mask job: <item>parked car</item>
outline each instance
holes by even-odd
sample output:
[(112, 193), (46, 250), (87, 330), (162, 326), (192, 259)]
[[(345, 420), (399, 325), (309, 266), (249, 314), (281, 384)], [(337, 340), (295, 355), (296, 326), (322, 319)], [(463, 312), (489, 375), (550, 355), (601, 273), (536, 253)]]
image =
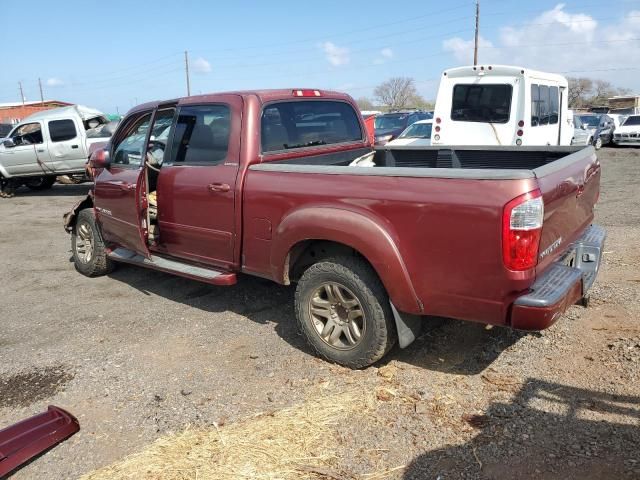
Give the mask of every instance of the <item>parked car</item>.
[(375, 144), (381, 146), (394, 139), (410, 125), (417, 121), (432, 118), (430, 114), (420, 111), (406, 111), (402, 112), (396, 112), (388, 113), (376, 116), (374, 124), (375, 130)]
[(579, 115), (578, 117), (587, 130), (591, 135), (593, 139), (593, 144), (596, 149), (600, 149), (604, 145), (611, 143), (615, 126), (614, 120), (606, 114), (589, 114), (585, 115)]
[(586, 125), (582, 123), (579, 116), (573, 116), (574, 134), (570, 145), (591, 145), (593, 142), (593, 137), (591, 131), (587, 129)]
[(90, 152), (92, 143), (105, 142), (106, 137), (90, 138), (90, 132), (108, 123), (107, 118), (99, 111), (81, 106), (73, 106), (47, 110), (33, 114), (14, 127), (7, 137), (0, 144), (0, 196), (12, 196), (16, 189), (23, 184), (32, 189), (39, 190), (50, 188), (55, 181), (57, 175), (68, 175), (83, 174)]
[(431, 143), (432, 127), (433, 119), (429, 119), (427, 120), (420, 120), (407, 127), (398, 137), (387, 144), (388, 147), (397, 146), (405, 146), (409, 145), (414, 146), (429, 146)]
[(435, 109), (435, 130), (432, 140), (432, 145), (515, 145), (519, 146), (570, 145), (574, 130), (569, 121), (567, 91), (568, 83), (566, 78), (558, 74), (536, 71), (517, 66), (493, 65), (454, 67), (443, 72), (438, 91)]
[(640, 146), (640, 115), (632, 115), (627, 117), (623, 124), (615, 130), (613, 142), (617, 145), (626, 146)]
[[(348, 95), (327, 91), (297, 89), (240, 92), (197, 96), (141, 105), (129, 111), (105, 149), (94, 152), (88, 164), (96, 180), (89, 195), (64, 216), (64, 227), (70, 234), (75, 268), (90, 278), (108, 273), (120, 261), (222, 286), (235, 284), (240, 273), (260, 276), (284, 285), (296, 284), (295, 308), (298, 325), (311, 346), (326, 359), (354, 368), (367, 366), (384, 356), (397, 341), (404, 348), (417, 337), (424, 315), (443, 316), (526, 330), (540, 330), (552, 325), (566, 308), (584, 298), (597, 275), (605, 234), (602, 228), (591, 225), (600, 185), (600, 165), (593, 148), (565, 147), (384, 147), (376, 167), (350, 166), (357, 159), (371, 156), (373, 151), (355, 102)], [(171, 134), (160, 140), (169, 122)]]
[(2, 139), (6, 138), (14, 126), (11, 124), (0, 123), (0, 139)]

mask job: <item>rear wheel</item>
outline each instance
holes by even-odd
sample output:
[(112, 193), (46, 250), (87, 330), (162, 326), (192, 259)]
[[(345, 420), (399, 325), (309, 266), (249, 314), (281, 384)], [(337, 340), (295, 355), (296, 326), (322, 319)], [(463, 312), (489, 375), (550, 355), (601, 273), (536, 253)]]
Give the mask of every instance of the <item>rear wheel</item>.
[(35, 191), (39, 191), (49, 189), (52, 187), (56, 180), (56, 176), (43, 176), (41, 177), (30, 177), (25, 180), (24, 184), (30, 189)]
[(74, 263), (76, 270), (84, 275), (91, 277), (105, 275), (114, 269), (114, 262), (107, 257), (105, 245), (91, 209), (83, 209), (78, 215), (77, 221), (72, 232), (71, 243)]
[(355, 257), (337, 257), (324, 260), (309, 267), (302, 276), (296, 288), (296, 318), (301, 331), (311, 346), (327, 360), (352, 368), (362, 368), (370, 365), (384, 356), (391, 348), (396, 340), (395, 327), (387, 293), (374, 270), (362, 259)]

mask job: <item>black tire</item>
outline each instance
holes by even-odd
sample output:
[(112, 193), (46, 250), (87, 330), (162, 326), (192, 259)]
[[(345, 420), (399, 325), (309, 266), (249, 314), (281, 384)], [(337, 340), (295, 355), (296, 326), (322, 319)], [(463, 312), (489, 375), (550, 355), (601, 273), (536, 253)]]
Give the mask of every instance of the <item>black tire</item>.
[(603, 146), (603, 142), (602, 137), (599, 136), (594, 142), (594, 146), (596, 150), (598, 150)]
[[(350, 368), (361, 368), (369, 366), (384, 356), (395, 344), (397, 337), (388, 295), (376, 273), (368, 263), (359, 257), (341, 257), (323, 259), (307, 269), (298, 282), (295, 295), (295, 307), (298, 326), (308, 342), (318, 354), (328, 360)], [(351, 346), (340, 348), (330, 345), (317, 329), (322, 327), (312, 315), (312, 299), (319, 299), (316, 295), (325, 285), (335, 285), (343, 287), (359, 303), (357, 307), (363, 314), (359, 320), (363, 327), (358, 342)], [(337, 315), (332, 307), (332, 315)], [(321, 300), (327, 302), (331, 300)]]
[(28, 188), (34, 191), (40, 191), (50, 189), (56, 181), (56, 176), (43, 176), (41, 177), (31, 177), (26, 179), (24, 183)]
[[(71, 244), (73, 255), (74, 264), (77, 271), (88, 277), (94, 277), (104, 275), (110, 272), (114, 269), (114, 262), (107, 257), (105, 246), (100, 230), (95, 221), (93, 213), (91, 209), (84, 209), (79, 212), (77, 220), (72, 232), (71, 239)], [(90, 235), (92, 244), (90, 254), (86, 254), (86, 239), (85, 235)], [(84, 241), (85, 247), (81, 247)]]

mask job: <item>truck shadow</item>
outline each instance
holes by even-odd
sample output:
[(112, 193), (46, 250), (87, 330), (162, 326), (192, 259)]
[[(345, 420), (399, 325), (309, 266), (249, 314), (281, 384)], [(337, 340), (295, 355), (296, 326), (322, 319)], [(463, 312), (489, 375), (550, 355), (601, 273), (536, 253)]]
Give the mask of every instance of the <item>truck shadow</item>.
[(483, 415), (464, 417), (469, 424), (480, 430), (479, 434), (464, 444), (431, 451), (416, 457), (405, 470), (403, 480), (464, 478), (485, 479), (635, 479), (640, 478), (640, 458), (637, 453), (640, 442), (640, 396), (616, 395), (529, 378), (509, 403), (497, 402), (491, 405)]
[[(87, 194), (92, 185), (91, 183), (84, 183), (80, 184), (70, 184), (66, 185), (60, 184), (54, 184), (50, 189), (38, 191), (31, 190), (23, 186), (16, 190), (13, 200), (18, 200), (22, 197), (64, 197), (83, 196)], [(69, 205), (70, 208), (73, 205)]]
[[(314, 354), (297, 330), (294, 314), (294, 288), (282, 286), (265, 279), (241, 275), (237, 285), (230, 287), (217, 287), (163, 273), (121, 264), (109, 277), (128, 285), (147, 295), (155, 295), (211, 313), (233, 312), (259, 324), (274, 323), (276, 333), (292, 346), (309, 354)], [(458, 321), (425, 317), (425, 332), (407, 349), (401, 350), (396, 347), (379, 363), (383, 364), (394, 359), (427, 369), (465, 375), (474, 375), (484, 370), (506, 349), (522, 338), (523, 334), (503, 328), (485, 329), (484, 325)]]
[(493, 363), (504, 351), (514, 345), (525, 336), (529, 334), (502, 327), (496, 327), (489, 329), (483, 324), (436, 317), (423, 317), (423, 333), (417, 338), (415, 342), (405, 349), (396, 348), (388, 355), (382, 359), (380, 363), (385, 364), (392, 360), (408, 363), (421, 368), (447, 373), (462, 375), (474, 375), (480, 373)]

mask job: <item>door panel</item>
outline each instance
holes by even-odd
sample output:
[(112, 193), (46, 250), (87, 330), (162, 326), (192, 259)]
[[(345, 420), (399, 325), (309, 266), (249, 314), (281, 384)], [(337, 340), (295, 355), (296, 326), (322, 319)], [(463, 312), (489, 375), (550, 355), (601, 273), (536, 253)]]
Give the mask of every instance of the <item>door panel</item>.
[(95, 186), (95, 203), (96, 213), (105, 240), (134, 251), (145, 256), (149, 255), (145, 239), (142, 231), (143, 209), (140, 199), (145, 189), (142, 161), (144, 146), (149, 133), (149, 126), (151, 118), (151, 113), (147, 112), (128, 121), (123, 130), (124, 134), (115, 139), (110, 155), (113, 162), (109, 168), (102, 171), (96, 179)]
[(25, 124), (20, 126), (12, 133), (11, 138), (14, 142), (16, 146), (9, 148), (4, 147), (1, 152), (2, 158), (2, 162), (8, 173), (12, 175), (29, 174), (39, 170), (36, 153), (36, 149), (40, 149), (44, 148), (42, 128), (39, 122)]
[(216, 98), (215, 104), (182, 106), (179, 111), (169, 154), (159, 174), (157, 192), (160, 239), (160, 244), (170, 255), (217, 266), (229, 267), (234, 263), (236, 178), (239, 170), (240, 138), (242, 101), (239, 96), (222, 95)]
[(72, 119), (61, 119), (57, 120), (52, 120), (47, 123), (48, 137), (48, 146), (51, 168), (57, 171), (65, 171), (82, 169), (87, 159), (87, 154), (85, 149), (84, 140), (80, 133), (84, 127)]

